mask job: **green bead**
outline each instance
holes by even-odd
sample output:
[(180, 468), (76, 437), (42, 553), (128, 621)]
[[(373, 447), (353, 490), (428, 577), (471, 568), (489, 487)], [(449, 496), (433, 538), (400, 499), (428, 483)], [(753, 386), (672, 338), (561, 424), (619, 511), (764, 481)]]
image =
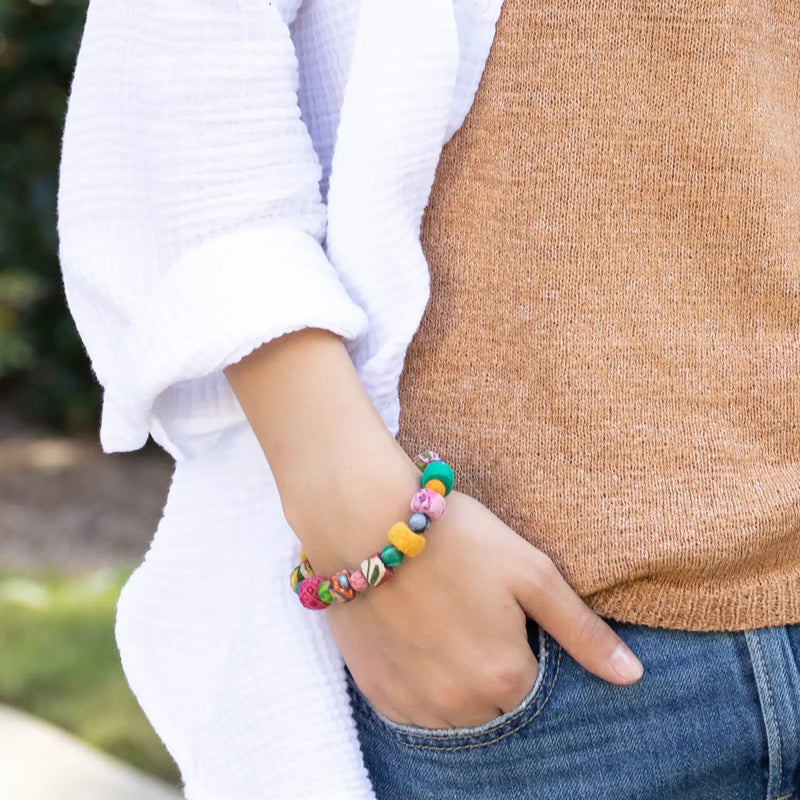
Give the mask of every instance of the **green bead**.
[(319, 599), (328, 604), (332, 604), (334, 602), (334, 598), (331, 594), (329, 589), (331, 581), (327, 580), (319, 584), (317, 592)]
[(449, 494), (453, 487), (454, 483), (454, 474), (452, 469), (445, 461), (435, 461), (428, 464), (423, 472), (421, 481), (422, 487), (430, 480), (437, 479), (442, 482), (445, 488), (445, 495)]
[(393, 567), (401, 564), (404, 559), (404, 554), (397, 549), (394, 545), (388, 545), (380, 552), (380, 558), (386, 566)]

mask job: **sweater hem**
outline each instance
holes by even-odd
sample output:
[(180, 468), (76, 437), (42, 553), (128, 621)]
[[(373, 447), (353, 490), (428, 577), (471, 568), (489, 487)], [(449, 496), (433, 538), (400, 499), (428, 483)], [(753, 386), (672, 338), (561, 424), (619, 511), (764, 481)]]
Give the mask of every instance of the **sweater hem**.
[(670, 584), (647, 579), (610, 588), (584, 597), (585, 602), (599, 615), (616, 621), (660, 628), (668, 628), (693, 631), (740, 631), (764, 627), (791, 625), (800, 623), (800, 564), (791, 572), (766, 576), (758, 580), (743, 581), (739, 584), (706, 582), (687, 585)]

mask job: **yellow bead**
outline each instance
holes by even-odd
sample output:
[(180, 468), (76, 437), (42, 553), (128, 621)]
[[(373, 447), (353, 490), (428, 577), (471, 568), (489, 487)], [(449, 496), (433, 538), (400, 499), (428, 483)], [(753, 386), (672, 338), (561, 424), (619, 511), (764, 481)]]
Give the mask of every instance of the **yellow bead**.
[(308, 561), (307, 555), (305, 551), (306, 550), (301, 550), (300, 555), (300, 561), (303, 562)]
[(445, 496), (446, 492), (446, 488), (443, 482), (437, 479), (432, 479), (427, 481), (424, 488), (432, 489), (443, 496)]
[(405, 522), (396, 522), (390, 529), (388, 533), (388, 539), (390, 543), (406, 556), (413, 557), (419, 554), (423, 549), (425, 545), (425, 537), (412, 531)]

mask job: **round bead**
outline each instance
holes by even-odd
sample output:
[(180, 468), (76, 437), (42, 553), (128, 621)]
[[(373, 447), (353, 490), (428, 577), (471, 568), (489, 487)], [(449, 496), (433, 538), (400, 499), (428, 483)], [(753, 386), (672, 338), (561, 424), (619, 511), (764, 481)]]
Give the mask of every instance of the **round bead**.
[(335, 601), (330, 591), (330, 580), (324, 580), (318, 585), (317, 594), (320, 600), (322, 600), (327, 606), (335, 602)]
[(357, 592), (363, 592), (370, 586), (362, 570), (360, 568), (350, 574), (350, 586)]
[(376, 587), (389, 580), (394, 576), (394, 572), (393, 568), (386, 566), (382, 560), (379, 553), (376, 553), (361, 562), (360, 568), (370, 586)]
[(396, 522), (390, 529), (388, 533), (388, 538), (391, 544), (395, 546), (401, 553), (410, 557), (418, 555), (423, 549), (425, 545), (425, 537), (412, 531), (405, 522)]
[(427, 485), (429, 481), (434, 480), (440, 481), (444, 487), (443, 495), (447, 495), (452, 490), (454, 483), (454, 474), (452, 468), (445, 462), (440, 460), (429, 463), (425, 468), (422, 477), (422, 484)]
[(343, 570), (331, 576), (329, 590), (333, 598), (334, 602), (348, 602), (355, 597), (355, 591), (350, 584), (350, 577), (351, 573), (347, 570)]
[(411, 501), (410, 506), (411, 511), (417, 513), (422, 513), (432, 520), (439, 520), (445, 512), (446, 502), (441, 494), (431, 489), (424, 488), (415, 493)]
[(402, 563), (404, 556), (394, 545), (388, 545), (382, 549), (380, 555), (381, 559), (386, 566), (391, 567), (395, 567)]
[(418, 512), (411, 515), (408, 521), (408, 527), (413, 531), (417, 533), (423, 533), (429, 528), (430, 520), (424, 513)]
[(424, 484), (425, 488), (428, 488), (439, 493), (443, 498), (446, 494), (446, 488), (443, 482), (437, 479), (431, 479)]
[(323, 583), (323, 578), (318, 576), (311, 576), (300, 582), (297, 593), (301, 604), (306, 608), (312, 610), (320, 610), (325, 609), (327, 605), (318, 595), (319, 584)]
[(290, 584), (292, 589), (296, 592), (300, 582), (306, 578), (314, 575), (313, 569), (307, 561), (304, 561), (292, 571), (290, 578)]
[(425, 469), (429, 463), (441, 460), (438, 454), (432, 450), (425, 450), (417, 455), (414, 459), (414, 463), (421, 472)]

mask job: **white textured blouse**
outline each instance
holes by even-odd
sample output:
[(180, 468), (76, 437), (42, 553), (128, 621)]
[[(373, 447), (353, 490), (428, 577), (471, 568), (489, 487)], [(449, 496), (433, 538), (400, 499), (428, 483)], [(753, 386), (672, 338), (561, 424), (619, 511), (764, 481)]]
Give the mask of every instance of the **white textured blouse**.
[(118, 605), (117, 638), (126, 675), (145, 712), (179, 765), (189, 800), (252, 800), (295, 797), (372, 798), (349, 707), (340, 656), (322, 615), (303, 610), (287, 584), (297, 558), (300, 544), (286, 521), (268, 465), (222, 371), (262, 343), (285, 333), (313, 325), (341, 335), (371, 400), (394, 435), (399, 427), (398, 383), (405, 355), (429, 298), (429, 272), (419, 240), (420, 225), (442, 146), (464, 121), (482, 74), (503, 0), (92, 0), (76, 67), (64, 132), (58, 207), (60, 254), (67, 300), (104, 392), (100, 437), (105, 452), (137, 450), (151, 434), (176, 460), (167, 502), (150, 549), (124, 588)]

